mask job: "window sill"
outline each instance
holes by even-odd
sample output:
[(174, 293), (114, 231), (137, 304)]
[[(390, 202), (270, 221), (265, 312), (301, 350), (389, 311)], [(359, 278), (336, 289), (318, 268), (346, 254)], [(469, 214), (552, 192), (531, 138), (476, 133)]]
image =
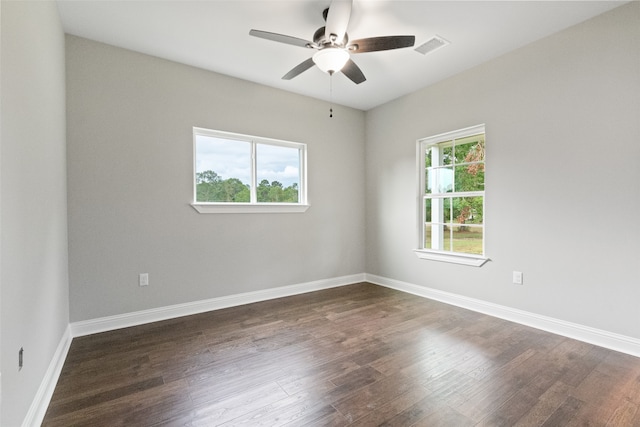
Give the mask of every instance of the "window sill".
[(242, 203), (191, 203), (191, 206), (198, 212), (202, 214), (223, 213), (303, 213), (311, 206), (307, 204), (291, 204), (269, 203), (254, 204)]
[(479, 256), (466, 255), (450, 253), (436, 252), (422, 249), (414, 250), (419, 259), (423, 259), (444, 262), (479, 267), (480, 267), (486, 263), (490, 259)]

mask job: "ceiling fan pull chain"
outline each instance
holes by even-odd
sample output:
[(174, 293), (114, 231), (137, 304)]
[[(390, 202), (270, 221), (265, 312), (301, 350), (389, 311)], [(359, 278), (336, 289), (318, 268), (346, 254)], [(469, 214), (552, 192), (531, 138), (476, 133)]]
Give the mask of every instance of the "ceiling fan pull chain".
[(331, 118), (333, 117), (333, 113), (332, 104), (333, 104), (332, 97), (332, 86), (333, 72), (328, 73), (330, 74), (330, 113), (329, 117)]

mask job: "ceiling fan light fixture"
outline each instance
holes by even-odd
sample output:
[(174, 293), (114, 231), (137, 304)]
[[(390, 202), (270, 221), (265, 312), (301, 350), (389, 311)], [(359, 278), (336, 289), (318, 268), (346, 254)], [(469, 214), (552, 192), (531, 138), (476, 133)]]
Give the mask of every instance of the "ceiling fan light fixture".
[(313, 62), (324, 72), (332, 74), (341, 70), (349, 59), (349, 53), (341, 48), (327, 47), (316, 52), (313, 56)]

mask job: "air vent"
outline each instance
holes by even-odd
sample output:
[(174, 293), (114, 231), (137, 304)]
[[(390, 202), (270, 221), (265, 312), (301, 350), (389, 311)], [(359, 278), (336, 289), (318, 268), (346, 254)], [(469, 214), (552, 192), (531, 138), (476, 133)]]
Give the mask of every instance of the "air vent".
[(441, 37), (436, 35), (429, 40), (418, 47), (414, 49), (416, 51), (424, 55), (425, 55), (434, 51), (451, 43), (450, 42)]

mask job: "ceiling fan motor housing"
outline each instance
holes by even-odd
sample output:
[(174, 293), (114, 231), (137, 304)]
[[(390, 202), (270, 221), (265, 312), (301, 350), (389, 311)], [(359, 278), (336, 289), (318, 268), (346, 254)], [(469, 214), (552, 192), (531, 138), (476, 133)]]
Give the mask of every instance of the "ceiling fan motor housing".
[(325, 27), (319, 27), (314, 34), (313, 39), (314, 43), (321, 48), (323, 47), (330, 46), (345, 47), (348, 42), (348, 34), (345, 32), (342, 43), (335, 43), (335, 40), (327, 40), (325, 36)]

